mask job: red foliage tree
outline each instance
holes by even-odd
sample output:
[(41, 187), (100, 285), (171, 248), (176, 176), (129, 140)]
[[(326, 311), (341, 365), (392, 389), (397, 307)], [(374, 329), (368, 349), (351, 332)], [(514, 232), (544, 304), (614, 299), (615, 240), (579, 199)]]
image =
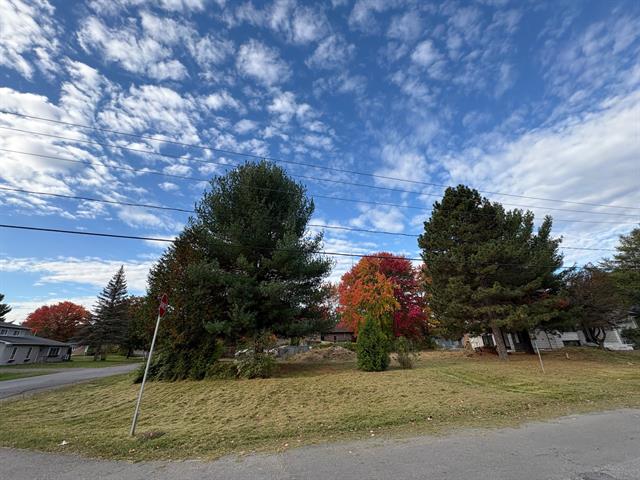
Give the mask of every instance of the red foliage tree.
[[(414, 267), (410, 260), (385, 252), (381, 252), (369, 257), (364, 257), (348, 272), (344, 274), (338, 287), (340, 302), (339, 313), (341, 313), (343, 323), (352, 327), (357, 333), (357, 328), (363, 320), (363, 316), (359, 314), (357, 306), (363, 307), (362, 299), (379, 296), (384, 290), (381, 283), (387, 283), (391, 286), (395, 304), (393, 310), (393, 332), (395, 336), (417, 337), (425, 335), (427, 331), (428, 309), (420, 288), (420, 268)], [(378, 298), (384, 308), (388, 308), (389, 302), (382, 298)], [(376, 304), (372, 298), (366, 302)]]
[(30, 328), (36, 335), (60, 341), (67, 341), (74, 337), (80, 327), (86, 324), (91, 314), (82, 306), (71, 302), (65, 301), (52, 305), (46, 305), (37, 309), (29, 315), (24, 323), (24, 325)]

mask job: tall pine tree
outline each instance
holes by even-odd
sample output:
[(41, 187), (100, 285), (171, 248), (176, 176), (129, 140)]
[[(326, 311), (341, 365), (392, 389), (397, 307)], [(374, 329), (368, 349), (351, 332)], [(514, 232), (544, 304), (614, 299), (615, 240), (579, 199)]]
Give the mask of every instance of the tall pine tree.
[(613, 259), (603, 262), (603, 267), (611, 273), (620, 297), (624, 301), (627, 308), (633, 308), (637, 311), (640, 307), (640, 227), (635, 227), (629, 234), (620, 236), (619, 244), (616, 247), (617, 252), (614, 254)]
[(98, 296), (91, 321), (86, 331), (85, 341), (94, 349), (94, 359), (106, 360), (106, 351), (109, 346), (118, 346), (126, 344), (128, 335), (129, 323), (129, 305), (124, 267), (122, 265), (103, 290)]
[(533, 213), (516, 210), (506, 212), (499, 203), (493, 203), (482, 197), (477, 191), (461, 185), (456, 188), (448, 188), (441, 202), (435, 202), (431, 217), (424, 225), (425, 230), (418, 241), (429, 280), (426, 284), (429, 304), (437, 321), (451, 336), (460, 336), (464, 333), (480, 334), (489, 331), (493, 332), (499, 357), (506, 360), (507, 354), (501, 330), (527, 330), (557, 317), (558, 293), (562, 284), (558, 268), (562, 263), (562, 257), (558, 252), (559, 240), (551, 238), (551, 219), (547, 216), (535, 234)]
[(7, 304), (3, 303), (4, 298), (4, 294), (0, 293), (0, 321), (6, 321), (6, 315), (11, 311), (11, 307)]
[(158, 360), (152, 374), (164, 379), (202, 378), (220, 349), (216, 347), (221, 340), (228, 344), (246, 340), (251, 341), (269, 334), (293, 338), (320, 331), (329, 320), (325, 303), (331, 291), (324, 282), (331, 269), (331, 261), (316, 252), (322, 248), (322, 235), (308, 235), (307, 227), (314, 210), (313, 201), (307, 197), (305, 188), (291, 179), (282, 168), (267, 162), (244, 164), (223, 176), (212, 179), (210, 188), (196, 206), (196, 214), (185, 229), (150, 272), (148, 297), (151, 304), (163, 293), (168, 293), (172, 308), (164, 321)]

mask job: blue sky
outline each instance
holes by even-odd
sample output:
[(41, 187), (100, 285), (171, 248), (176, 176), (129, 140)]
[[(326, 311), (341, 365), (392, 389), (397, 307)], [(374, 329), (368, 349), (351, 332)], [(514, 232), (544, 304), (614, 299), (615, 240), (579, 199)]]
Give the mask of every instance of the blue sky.
[[(0, 110), (285, 160), (377, 174), (371, 177), (282, 163), (292, 175), (319, 178), (302, 180), (311, 194), (349, 198), (354, 202), (317, 198), (314, 223), (417, 234), (442, 188), (425, 185), (466, 183), (484, 191), (620, 207), (605, 207), (486, 194), (511, 206), (532, 207), (538, 218), (550, 213), (556, 220), (554, 231), (570, 247), (611, 249), (640, 217), (640, 3), (631, 1), (529, 1), (490, 0), (433, 2), (392, 0), (236, 2), (197, 0), (98, 0), (82, 2), (0, 0)], [(208, 178), (245, 159), (241, 156), (141, 139), (0, 113), (0, 186), (190, 209), (205, 187), (205, 182), (126, 171), (122, 167), (160, 171), (169, 175)], [(125, 265), (132, 293), (143, 293), (148, 269), (165, 246), (147, 242), (4, 230), (0, 230), (0, 290), (15, 308), (10, 318), (19, 321), (37, 306), (66, 298), (88, 305), (121, 263)], [(187, 214), (118, 205), (110, 205), (0, 191), (0, 223), (173, 238), (184, 224)], [(331, 251), (367, 253), (384, 250), (415, 256), (419, 253), (413, 237), (325, 230), (325, 248)], [(565, 249), (565, 262), (581, 264), (610, 255), (609, 251)], [(336, 258), (333, 280), (353, 264), (349, 258)], [(418, 192), (412, 193), (344, 185), (336, 180)], [(16, 152), (87, 161), (89, 166)], [(136, 152), (87, 142), (95, 141), (144, 151)], [(371, 205), (357, 200), (399, 205)], [(181, 158), (156, 156), (155, 151)]]

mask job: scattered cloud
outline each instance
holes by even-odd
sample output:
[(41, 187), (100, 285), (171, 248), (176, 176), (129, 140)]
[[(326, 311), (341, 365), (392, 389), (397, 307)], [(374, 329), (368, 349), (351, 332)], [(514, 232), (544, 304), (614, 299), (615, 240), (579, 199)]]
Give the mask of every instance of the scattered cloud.
[(290, 69), (286, 62), (282, 60), (278, 52), (275, 48), (270, 47), (261, 42), (255, 40), (251, 40), (240, 47), (236, 64), (239, 72), (244, 75), (255, 79), (265, 85), (269, 86), (281, 83), (287, 80), (291, 74)]
[(59, 47), (58, 34), (58, 28), (54, 20), (55, 8), (46, 0), (35, 0), (28, 2), (20, 0), (13, 0), (0, 3), (0, 66), (15, 70), (28, 79), (32, 79), (36, 69), (49, 76), (59, 70), (55, 58)]

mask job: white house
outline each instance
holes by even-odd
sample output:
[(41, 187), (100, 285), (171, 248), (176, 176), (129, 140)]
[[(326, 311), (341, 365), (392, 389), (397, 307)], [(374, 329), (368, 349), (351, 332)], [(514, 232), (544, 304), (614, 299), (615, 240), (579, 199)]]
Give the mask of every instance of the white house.
[(70, 359), (71, 346), (69, 344), (36, 336), (32, 334), (31, 330), (27, 327), (4, 322), (0, 322), (0, 365), (17, 365), (31, 363), (56, 362)]
[[(535, 330), (529, 334), (533, 344), (541, 350), (553, 350), (562, 348), (566, 346), (595, 346), (595, 343), (591, 342), (582, 331), (552, 332), (547, 332), (540, 330)], [(607, 328), (605, 331), (605, 338), (604, 347), (608, 350), (633, 350), (633, 346), (621, 335), (622, 331), (628, 328), (637, 328), (637, 323), (633, 317), (629, 316), (626, 321), (618, 323), (615, 328)], [(513, 352), (526, 350), (526, 340), (524, 337), (524, 332), (503, 332), (504, 342), (508, 352)], [(491, 347), (495, 346), (495, 340), (492, 333), (487, 333), (479, 336), (468, 337), (468, 339), (474, 349), (485, 347)]]

